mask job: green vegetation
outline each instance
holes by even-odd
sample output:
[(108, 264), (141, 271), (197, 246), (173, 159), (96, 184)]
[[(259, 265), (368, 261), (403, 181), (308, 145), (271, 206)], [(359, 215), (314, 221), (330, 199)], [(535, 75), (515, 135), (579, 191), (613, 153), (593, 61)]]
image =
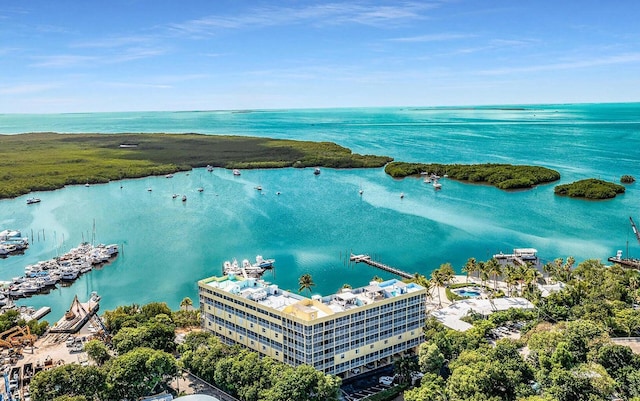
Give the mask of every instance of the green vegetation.
[(48, 321), (44, 321), (38, 322), (37, 320), (33, 319), (27, 322), (22, 318), (20, 313), (16, 310), (8, 310), (0, 314), (0, 332), (3, 332), (17, 326), (23, 327), (28, 326), (31, 333), (37, 335), (41, 335), (48, 329), (49, 325)]
[[(17, 135), (0, 135), (0, 198), (16, 197), (33, 191), (57, 189), (67, 185), (90, 183), (105, 183), (112, 180), (165, 174), (208, 165), (226, 168), (255, 168), (310, 167), (315, 166), (339, 168), (381, 167), (393, 159), (387, 157), (355, 154), (348, 149), (333, 143), (284, 140), (250, 137), (201, 135), (195, 134), (76, 134), (33, 133)], [(120, 148), (121, 144), (135, 144), (135, 147)]]
[(475, 164), (471, 165), (453, 164), (431, 164), (396, 162), (385, 165), (385, 172), (395, 178), (400, 178), (410, 176), (417, 176), (423, 172), (436, 174), (442, 176), (446, 174), (449, 178), (474, 183), (487, 183), (504, 190), (513, 189), (530, 188), (538, 184), (552, 182), (560, 179), (560, 175), (557, 171), (537, 166), (523, 166), (504, 164)]
[(597, 179), (590, 178), (578, 181), (568, 184), (559, 185), (554, 188), (555, 194), (563, 196), (591, 199), (608, 199), (613, 198), (618, 194), (625, 193), (625, 187), (617, 184)]
[(630, 184), (635, 182), (635, 177), (630, 175), (622, 175), (620, 181), (621, 183), (626, 184)]
[[(237, 346), (227, 346), (213, 335), (199, 330), (191, 331), (177, 348), (182, 355), (179, 363), (174, 355), (176, 350), (175, 337), (176, 317), (186, 310), (172, 312), (165, 303), (154, 302), (143, 306), (135, 305), (121, 306), (104, 314), (105, 324), (113, 336), (109, 345), (93, 339), (85, 344), (85, 350), (95, 366), (66, 365), (43, 371), (35, 375), (31, 383), (31, 392), (33, 401), (69, 401), (134, 400), (164, 391), (172, 391), (168, 384), (185, 368), (222, 389), (244, 401), (328, 401), (337, 400), (341, 381), (337, 377), (323, 374), (307, 364), (294, 368)], [(192, 305), (192, 300), (185, 298), (181, 307), (186, 308)]]
[(301, 365), (294, 368), (239, 346), (228, 346), (222, 343), (219, 338), (209, 333), (201, 332), (192, 332), (187, 335), (184, 343), (178, 347), (182, 355), (181, 360), (185, 367), (198, 376), (244, 401), (328, 401), (337, 400), (341, 381), (338, 377), (324, 374), (307, 365)]
[[(419, 386), (404, 393), (405, 401), (478, 400), (568, 401), (573, 400), (606, 401), (617, 398), (636, 401), (640, 400), (640, 356), (633, 353), (629, 347), (614, 343), (611, 337), (640, 335), (640, 311), (633, 307), (640, 299), (640, 272), (616, 265), (607, 267), (597, 260), (586, 260), (574, 268), (575, 259), (570, 257), (565, 260), (559, 258), (543, 266), (544, 275), (529, 266), (502, 266), (502, 278), (509, 287), (516, 286), (516, 292), (531, 300), (538, 309), (530, 311), (512, 309), (507, 311), (493, 313), (488, 319), (477, 314), (468, 319), (474, 326), (464, 333), (447, 328), (433, 318), (428, 319), (425, 329), (426, 342), (419, 347), (418, 358), (420, 370), (425, 374)], [(492, 261), (478, 262), (471, 257), (463, 270), (470, 275), (477, 273), (480, 280), (490, 282), (497, 269), (491, 267)], [(522, 337), (518, 340), (503, 338), (493, 342), (492, 328), (516, 325), (521, 328)], [(563, 289), (543, 299), (535, 283), (543, 281), (551, 284), (561, 281), (565, 284)]]

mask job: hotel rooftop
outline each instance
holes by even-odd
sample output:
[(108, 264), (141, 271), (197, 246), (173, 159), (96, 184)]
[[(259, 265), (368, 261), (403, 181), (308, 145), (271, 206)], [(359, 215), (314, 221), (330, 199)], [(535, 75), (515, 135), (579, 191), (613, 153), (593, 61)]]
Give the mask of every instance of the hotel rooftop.
[(347, 288), (338, 293), (326, 296), (314, 295), (309, 299), (303, 296), (279, 289), (277, 285), (253, 278), (243, 278), (230, 275), (221, 277), (211, 277), (200, 281), (200, 283), (246, 299), (305, 320), (313, 320), (356, 308), (373, 304), (380, 301), (424, 290), (424, 288), (414, 283), (405, 283), (396, 279), (379, 282), (371, 282), (366, 286), (353, 289)]

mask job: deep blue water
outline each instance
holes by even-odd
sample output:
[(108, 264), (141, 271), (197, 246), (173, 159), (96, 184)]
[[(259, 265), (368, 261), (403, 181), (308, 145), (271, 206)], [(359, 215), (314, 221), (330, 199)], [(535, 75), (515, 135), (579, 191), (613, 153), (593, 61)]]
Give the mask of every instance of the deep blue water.
[[(20, 275), (25, 265), (55, 256), (93, 236), (94, 221), (97, 242), (122, 244), (123, 252), (114, 263), (83, 276), (71, 286), (19, 302), (38, 307), (46, 304), (54, 309), (49, 321), (57, 320), (77, 293), (82, 301), (94, 290), (103, 295), (102, 308), (107, 310), (123, 304), (165, 301), (175, 310), (185, 295), (197, 300), (197, 280), (220, 273), (225, 259), (253, 259), (257, 254), (276, 259), (276, 270), (264, 277), (296, 292), (298, 276), (311, 272), (317, 293), (327, 294), (348, 283), (359, 287), (375, 276), (391, 277), (385, 273), (363, 265), (351, 266), (344, 259), (351, 252), (372, 254), (377, 259), (407, 271), (426, 274), (448, 261), (458, 270), (470, 256), (484, 261), (495, 253), (519, 247), (535, 247), (543, 260), (573, 256), (579, 261), (591, 258), (606, 259), (620, 249), (634, 257), (640, 257), (640, 246), (630, 230), (629, 215), (640, 219), (639, 184), (629, 185), (625, 194), (608, 201), (585, 201), (554, 196), (552, 184), (525, 191), (505, 192), (488, 186), (465, 184), (443, 178), (440, 192), (418, 179), (393, 180), (382, 169), (324, 170), (318, 177), (309, 169), (250, 170), (235, 178), (228, 170), (216, 169), (212, 174), (200, 169), (170, 178), (156, 177), (32, 194), (41, 198), (42, 203), (26, 206), (24, 197), (0, 201), (0, 228), (19, 229), (32, 238), (32, 247), (23, 255), (0, 259), (0, 280)], [(122, 132), (189, 132), (242, 135), (335, 142), (359, 153), (387, 155), (401, 161), (456, 163), (504, 163), (542, 165), (560, 171), (563, 183), (594, 177), (617, 182), (623, 173), (640, 178), (640, 104), (630, 104), (552, 105), (459, 108), (409, 108), (290, 110), (239, 112), (224, 111), (60, 114), (46, 115), (0, 115), (0, 133), (11, 134), (40, 131), (117, 133)], [(170, 196), (173, 192), (188, 194), (186, 204)], [(202, 194), (195, 191), (200, 184), (206, 189)]]

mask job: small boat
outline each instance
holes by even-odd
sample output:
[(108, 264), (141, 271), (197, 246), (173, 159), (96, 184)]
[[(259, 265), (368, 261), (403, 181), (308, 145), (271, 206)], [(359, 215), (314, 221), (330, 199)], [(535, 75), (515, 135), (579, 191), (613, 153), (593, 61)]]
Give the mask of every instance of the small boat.
[(173, 174), (169, 173), (170, 174), (166, 174), (165, 177), (166, 178), (173, 178), (174, 176)]
[(151, 186), (150, 188), (149, 186), (147, 189), (148, 192), (151, 192), (152, 190)]
[(319, 167), (316, 167), (314, 170), (314, 175), (319, 175), (321, 172)]
[(27, 204), (32, 204), (41, 202), (41, 199), (39, 198), (31, 197), (33, 198), (28, 198), (26, 201)]
[(438, 183), (440, 182), (434, 181), (433, 184), (434, 189), (441, 189), (442, 185), (443, 184)]
[(90, 295), (90, 301), (96, 303), (98, 303), (99, 302), (101, 298), (96, 291), (92, 291)]
[(262, 191), (262, 187), (260, 186), (256, 186), (255, 189), (259, 191)]
[(212, 172), (214, 168), (212, 167), (214, 166), (208, 165), (207, 164), (206, 168), (208, 172)]
[(200, 187), (198, 188), (197, 189), (198, 192), (203, 192), (204, 190), (204, 188), (202, 187)]
[(84, 186), (86, 187), (90, 187), (90, 185), (87, 181), (87, 184), (86, 182)]
[(276, 195), (280, 195), (281, 193), (282, 192), (278, 191), (277, 190)]
[(254, 267), (265, 269), (273, 267), (273, 265), (275, 261), (275, 259), (264, 259), (261, 255), (257, 255), (256, 258), (256, 263), (251, 266)]
[(233, 175), (236, 176), (240, 176), (241, 174), (240, 170), (236, 169), (233, 169)]
[(186, 195), (183, 195), (182, 198), (182, 202), (186, 202), (187, 200), (187, 199)]
[(172, 197), (174, 199), (178, 197), (180, 195), (176, 194), (173, 194)]
[(363, 189), (359, 189), (359, 195), (362, 195), (363, 193)]
[(404, 195), (403, 191), (400, 195), (400, 198), (403, 199), (405, 195)]

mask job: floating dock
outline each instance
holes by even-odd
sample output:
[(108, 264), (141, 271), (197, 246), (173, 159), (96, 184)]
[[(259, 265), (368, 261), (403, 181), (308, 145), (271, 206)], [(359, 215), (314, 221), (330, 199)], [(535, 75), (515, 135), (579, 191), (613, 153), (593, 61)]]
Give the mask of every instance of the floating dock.
[(357, 263), (361, 263), (361, 262), (380, 269), (391, 273), (404, 278), (410, 279), (414, 278), (414, 275), (396, 268), (387, 265), (376, 261), (372, 260), (370, 256), (365, 254), (358, 254), (360, 255), (351, 254), (350, 261)]

